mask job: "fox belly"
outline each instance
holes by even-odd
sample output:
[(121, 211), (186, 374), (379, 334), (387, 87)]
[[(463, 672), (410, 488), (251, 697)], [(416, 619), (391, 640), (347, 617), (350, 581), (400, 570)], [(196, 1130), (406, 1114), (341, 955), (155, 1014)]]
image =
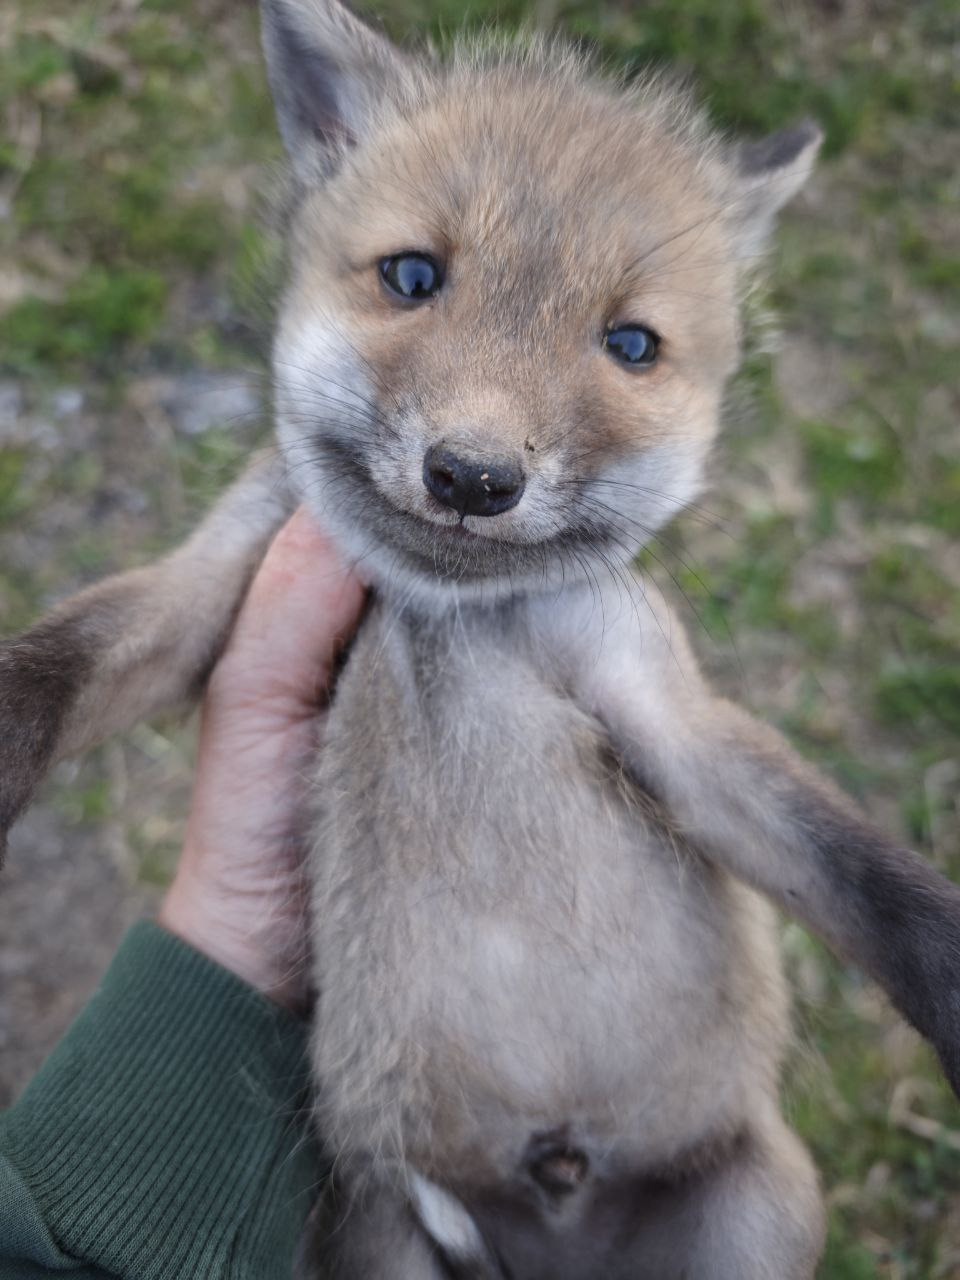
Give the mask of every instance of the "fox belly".
[[(784, 998), (767, 911), (750, 892), (709, 867), (673, 832), (648, 798), (622, 778), (598, 726), (546, 680), (522, 646), (498, 644), (494, 663), (484, 636), (421, 651), (418, 640), (375, 614), (362, 633), (339, 688), (324, 751), (324, 799), (315, 862), (315, 948), (320, 996), (314, 1046), (322, 1134), (341, 1163), (411, 1168), (450, 1187), (500, 1187), (522, 1170), (539, 1167), (546, 1179), (661, 1166), (706, 1137), (735, 1131), (751, 1093), (773, 1090), (784, 1034)], [(743, 1036), (747, 1018), (761, 1033)]]

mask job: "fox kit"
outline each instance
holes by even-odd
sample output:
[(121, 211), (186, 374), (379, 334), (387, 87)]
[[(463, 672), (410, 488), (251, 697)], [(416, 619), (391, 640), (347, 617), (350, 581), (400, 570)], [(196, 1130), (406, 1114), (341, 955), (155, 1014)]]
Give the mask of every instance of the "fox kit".
[(321, 1273), (342, 1280), (639, 1280), (800, 1280), (813, 1275), (823, 1239), (823, 1210), (811, 1159), (778, 1112), (778, 1079), (788, 1020), (770, 901), (796, 915), (874, 977), (938, 1051), (953, 1087), (960, 1086), (960, 891), (874, 829), (775, 734), (707, 689), (677, 623), (629, 568), (644, 541), (696, 494), (738, 348), (738, 299), (777, 212), (810, 172), (820, 136), (809, 124), (739, 147), (713, 135), (683, 95), (653, 80), (626, 87), (599, 79), (577, 56), (545, 46), (460, 51), (449, 63), (399, 52), (333, 0), (262, 0), (267, 65), (296, 182), (287, 287), (273, 349), (278, 456), (253, 468), (185, 545), (155, 566), (110, 580), (73, 599), (0, 651), (0, 837), (51, 761), (200, 691), (267, 542), (295, 505), (306, 502), (374, 583), (374, 600), (341, 676), (317, 770), (312, 869), (317, 1011), (313, 1037), (317, 1122), (333, 1166), (315, 1249)]

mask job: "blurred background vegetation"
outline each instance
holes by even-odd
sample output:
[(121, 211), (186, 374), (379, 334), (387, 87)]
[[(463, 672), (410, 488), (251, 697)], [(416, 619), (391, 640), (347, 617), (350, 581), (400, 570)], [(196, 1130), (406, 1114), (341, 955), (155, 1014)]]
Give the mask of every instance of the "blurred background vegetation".
[[(908, 839), (949, 874), (960, 874), (960, 450), (958, 446), (960, 11), (952, 0), (390, 0), (374, 6), (393, 34), (444, 39), (467, 24), (532, 22), (588, 42), (615, 64), (663, 63), (692, 74), (720, 126), (754, 135), (809, 114), (827, 129), (824, 165), (787, 218), (771, 258), (769, 294), (781, 336), (764, 327), (736, 384), (705, 517), (688, 516), (655, 547), (647, 565), (685, 609), (703, 657), (722, 686), (782, 728), (887, 827)], [(265, 431), (269, 240), (260, 212), (280, 155), (259, 58), (254, 5), (238, 0), (4, 0), (0, 35), (0, 632), (18, 630), (54, 599), (109, 570), (148, 559), (182, 531)], [(784, 1095), (789, 1114), (814, 1149), (831, 1203), (830, 1243), (821, 1274), (831, 1279), (960, 1277), (960, 1116), (927, 1051), (855, 972), (844, 970), (795, 924), (785, 925), (784, 946), (797, 993), (797, 1042)], [(0, 897), (0, 967), (8, 1011), (0, 1019), (0, 1092), (15, 1090), (90, 987), (121, 925), (171, 872), (187, 792), (192, 738), (184, 727), (142, 728), (84, 761), (61, 766), (17, 838)]]

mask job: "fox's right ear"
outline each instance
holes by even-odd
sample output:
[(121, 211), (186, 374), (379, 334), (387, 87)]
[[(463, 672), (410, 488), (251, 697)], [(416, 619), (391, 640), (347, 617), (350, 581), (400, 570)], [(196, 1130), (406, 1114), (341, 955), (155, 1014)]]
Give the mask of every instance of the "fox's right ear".
[(334, 170), (344, 149), (356, 143), (369, 127), (378, 105), (386, 96), (399, 96), (411, 81), (411, 62), (388, 40), (359, 20), (338, 0), (261, 0), (262, 34), (268, 77), (275, 102), (280, 132), (298, 177), (308, 184), (320, 181)]
[(823, 140), (822, 130), (813, 120), (805, 120), (758, 140), (740, 144), (734, 155), (736, 194), (730, 206), (730, 213), (736, 225), (738, 246), (745, 259), (753, 259), (769, 237), (778, 212), (799, 190), (810, 175)]

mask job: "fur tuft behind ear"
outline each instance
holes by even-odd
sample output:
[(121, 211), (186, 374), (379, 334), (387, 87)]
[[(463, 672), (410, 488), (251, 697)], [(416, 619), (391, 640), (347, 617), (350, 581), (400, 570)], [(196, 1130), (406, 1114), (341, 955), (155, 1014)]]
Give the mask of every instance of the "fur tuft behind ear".
[(362, 137), (380, 101), (392, 94), (398, 96), (405, 82), (409, 81), (410, 63), (396, 47), (353, 15), (339, 0), (261, 0), (262, 36), (268, 76), (275, 103), (280, 132), (298, 178), (308, 184), (319, 182), (333, 171), (342, 152)]
[(761, 250), (773, 227), (777, 213), (800, 190), (812, 171), (823, 139), (822, 131), (815, 122), (807, 120), (776, 132), (758, 141), (740, 144), (734, 153), (735, 175), (735, 197), (731, 214), (738, 227), (738, 237), (743, 257), (751, 257)]

